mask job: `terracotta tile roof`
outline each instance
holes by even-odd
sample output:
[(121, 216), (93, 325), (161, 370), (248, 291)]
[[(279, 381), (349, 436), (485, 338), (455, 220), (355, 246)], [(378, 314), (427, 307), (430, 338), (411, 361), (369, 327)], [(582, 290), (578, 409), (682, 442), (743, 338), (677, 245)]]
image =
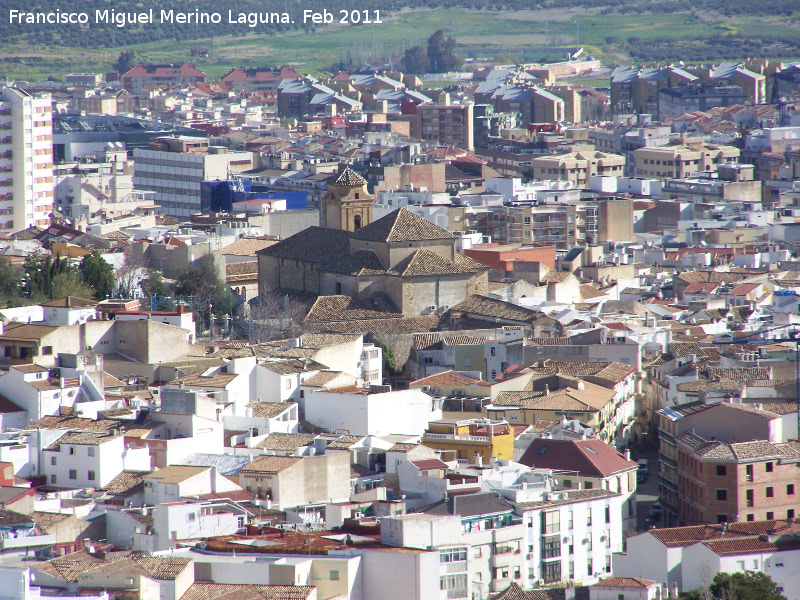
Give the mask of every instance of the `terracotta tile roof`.
[(67, 432), (43, 450), (50, 451), (58, 451), (61, 444), (84, 445), (98, 446), (120, 437), (118, 434), (110, 433), (88, 432)]
[(547, 318), (543, 313), (516, 305), (500, 300), (478, 295), (471, 295), (463, 301), (451, 307), (450, 311), (451, 317), (456, 317), (459, 313), (486, 318), (500, 319), (528, 323), (534, 322)]
[(794, 442), (774, 443), (763, 440), (740, 442), (722, 442), (718, 440), (708, 440), (690, 431), (683, 434), (677, 438), (678, 442), (690, 448), (698, 458), (712, 460), (725, 460), (739, 462), (745, 461), (773, 459), (777, 460), (786, 459), (793, 461), (800, 460), (800, 444)]
[(253, 417), (264, 418), (274, 418), (291, 408), (296, 403), (292, 402), (281, 403), (275, 402), (252, 402), (247, 404), (247, 408), (251, 408)]
[(421, 443), (395, 443), (387, 452), (407, 452), (415, 449), (421, 446)]
[(210, 467), (196, 466), (170, 465), (161, 469), (159, 469), (149, 474), (143, 475), (144, 479), (149, 479), (158, 480), (162, 483), (167, 484), (179, 484), (186, 480), (203, 472), (208, 471)]
[(721, 284), (717, 282), (693, 282), (683, 290), (684, 295), (687, 294), (712, 294)]
[(409, 461), (421, 471), (433, 470), (440, 469), (447, 469), (448, 465), (439, 459), (423, 459), (425, 460)]
[(222, 584), (199, 582), (194, 582), (179, 600), (307, 600), (314, 595), (316, 588), (312, 586), (297, 586), (234, 584)]
[(405, 277), (413, 277), (454, 274), (476, 273), (480, 268), (462, 261), (461, 263), (447, 259), (436, 253), (426, 249), (422, 249), (417, 251), (386, 271), (390, 275)]
[(315, 322), (338, 321), (354, 319), (368, 319), (402, 317), (401, 313), (388, 312), (376, 303), (341, 295), (319, 296), (305, 318), (305, 322)]
[(665, 545), (671, 547), (684, 547), (700, 541), (710, 541), (728, 538), (743, 538), (749, 536), (759, 536), (767, 534), (787, 534), (800, 531), (800, 524), (796, 523), (790, 525), (784, 520), (771, 520), (767, 521), (755, 521), (751, 522), (743, 521), (727, 523), (727, 531), (722, 524), (712, 524), (667, 528), (653, 529), (642, 535), (651, 535)]
[(130, 495), (144, 490), (143, 480), (144, 476), (149, 475), (151, 472), (127, 471), (123, 471), (101, 489), (109, 494), (118, 495)]
[(308, 446), (314, 443), (315, 436), (308, 434), (300, 434), (280, 433), (276, 432), (270, 434), (264, 439), (252, 447), (265, 450), (282, 451), (294, 451), (300, 447)]
[(255, 257), (258, 251), (276, 244), (279, 241), (265, 239), (245, 237), (237, 240), (233, 243), (225, 247), (220, 251), (223, 256), (251, 256)]
[(0, 342), (15, 341), (38, 341), (52, 333), (58, 329), (58, 327), (51, 326), (20, 323), (8, 323), (0, 337)]
[(258, 276), (258, 263), (255, 261), (251, 261), (247, 262), (234, 263), (226, 265), (226, 283), (232, 283), (244, 281), (257, 280)]
[(348, 167), (346, 167), (343, 172), (339, 175), (333, 183), (332, 185), (350, 187), (359, 187), (367, 185), (367, 181)]
[(516, 582), (512, 582), (504, 591), (489, 596), (490, 600), (566, 600), (566, 591), (564, 588), (544, 589), (535, 589), (525, 590), (519, 586)]
[(485, 388), (492, 387), (489, 382), (451, 370), (432, 375), (413, 381), (410, 385), (418, 386), (427, 385), (441, 387), (458, 387), (475, 386)]
[(607, 444), (599, 440), (582, 440), (578, 441), (543, 439), (535, 439), (520, 459), (519, 463), (532, 467), (574, 471), (580, 472), (582, 476), (602, 478), (615, 473), (637, 468), (637, 463), (625, 459), (622, 454)]
[(305, 380), (302, 384), (303, 386), (314, 387), (321, 387), (334, 380), (343, 373), (340, 371), (320, 371), (320, 372)]
[(226, 373), (219, 373), (214, 375), (208, 376), (200, 374), (189, 375), (169, 382), (168, 385), (178, 385), (182, 383), (186, 386), (218, 388), (224, 388), (239, 375)]
[(259, 455), (244, 467), (240, 472), (240, 476), (250, 473), (278, 473), (288, 468), (302, 460), (302, 457), (292, 457), (265, 455)]
[(343, 435), (338, 438), (326, 446), (326, 450), (329, 449), (335, 450), (340, 449), (344, 450), (348, 449), (355, 444), (361, 442), (365, 436), (353, 435)]
[(393, 242), (437, 240), (444, 239), (453, 239), (453, 235), (448, 231), (421, 217), (404, 208), (400, 208), (363, 227), (352, 234), (353, 239), (389, 243)]
[(270, 360), (259, 363), (261, 367), (278, 374), (292, 374), (325, 369), (326, 366), (311, 359), (306, 358), (302, 359), (291, 358), (283, 360)]
[(595, 583), (593, 587), (616, 587), (639, 588), (646, 588), (657, 584), (656, 581), (647, 579), (631, 577), (611, 577), (606, 579), (602, 579), (596, 583)]
[(329, 332), (344, 333), (403, 334), (411, 334), (426, 331), (434, 331), (439, 328), (441, 320), (440, 316), (434, 314), (426, 315), (406, 316), (398, 318), (368, 319), (357, 319), (345, 321), (326, 322), (318, 328)]

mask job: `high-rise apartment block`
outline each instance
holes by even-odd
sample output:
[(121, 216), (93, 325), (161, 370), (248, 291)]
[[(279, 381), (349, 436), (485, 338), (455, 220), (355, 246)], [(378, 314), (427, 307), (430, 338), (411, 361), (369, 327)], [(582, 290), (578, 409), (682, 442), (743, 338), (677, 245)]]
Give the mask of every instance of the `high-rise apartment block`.
[(15, 231), (24, 229), (32, 225), (47, 226), (54, 203), (53, 157), (51, 100), (49, 94), (32, 95), (19, 89), (7, 87), (2, 89), (0, 105), (0, 230)]

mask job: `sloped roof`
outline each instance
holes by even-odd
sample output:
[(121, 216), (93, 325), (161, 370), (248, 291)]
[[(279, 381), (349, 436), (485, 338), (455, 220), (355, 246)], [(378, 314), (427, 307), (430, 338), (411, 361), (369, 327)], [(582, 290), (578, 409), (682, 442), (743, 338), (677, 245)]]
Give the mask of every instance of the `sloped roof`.
[(366, 185), (367, 181), (348, 167), (336, 178), (332, 185), (350, 187), (360, 187)]
[(382, 242), (420, 241), (444, 239), (453, 239), (453, 235), (448, 231), (421, 217), (404, 208), (399, 208), (394, 211), (356, 231), (351, 235), (354, 239)]
[(637, 463), (625, 459), (623, 455), (607, 444), (599, 440), (582, 440), (578, 441), (545, 439), (540, 438), (534, 440), (520, 459), (519, 463), (532, 467), (560, 470), (578, 471), (583, 476), (603, 478), (608, 475), (622, 471), (637, 468)]

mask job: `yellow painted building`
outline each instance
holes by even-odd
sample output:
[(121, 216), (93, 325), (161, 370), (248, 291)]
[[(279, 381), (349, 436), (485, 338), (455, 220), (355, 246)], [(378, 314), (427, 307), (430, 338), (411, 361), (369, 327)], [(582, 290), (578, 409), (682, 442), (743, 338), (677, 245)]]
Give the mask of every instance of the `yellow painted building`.
[(502, 460), (514, 460), (514, 431), (510, 424), (504, 421), (490, 421), (486, 419), (468, 419), (464, 420), (450, 419), (443, 419), (429, 423), (428, 429), (423, 436), (422, 444), (436, 450), (453, 453), (454, 457), (461, 461), (466, 461), (470, 464), (488, 464), (491, 458)]

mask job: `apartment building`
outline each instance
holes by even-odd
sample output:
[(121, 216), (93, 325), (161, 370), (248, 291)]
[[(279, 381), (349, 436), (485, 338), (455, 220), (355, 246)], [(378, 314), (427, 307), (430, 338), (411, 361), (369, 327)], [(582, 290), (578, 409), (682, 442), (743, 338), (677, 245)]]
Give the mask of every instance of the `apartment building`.
[(192, 64), (183, 63), (179, 65), (173, 64), (137, 64), (120, 76), (123, 87), (126, 91), (138, 95), (148, 86), (184, 85), (198, 83), (204, 83), (206, 75)]
[(635, 177), (660, 179), (689, 177), (693, 173), (715, 173), (720, 165), (729, 165), (737, 163), (740, 155), (740, 150), (732, 146), (706, 144), (690, 147), (681, 145), (641, 148), (633, 151)]
[(774, 443), (763, 440), (733, 443), (710, 440), (689, 431), (677, 438), (679, 521), (689, 524), (782, 519), (794, 519), (800, 504), (796, 490), (800, 446), (795, 443)]
[(590, 176), (623, 176), (625, 167), (625, 158), (619, 155), (606, 153), (587, 148), (582, 150), (560, 155), (543, 156), (532, 159), (531, 164), (534, 179), (570, 181), (577, 187), (588, 188)]
[[(412, 131), (412, 137), (417, 137), (447, 146), (453, 146), (470, 151), (474, 149), (473, 104), (468, 103), (461, 105), (420, 105), (416, 107), (418, 124), (416, 131)], [(413, 123), (411, 128), (415, 128)]]
[(540, 206), (516, 205), (488, 207), (485, 211), (476, 212), (470, 219), (470, 227), (475, 229), (488, 239), (501, 244), (551, 245), (566, 250), (575, 244), (575, 207), (571, 205), (546, 205)]
[(226, 180), (231, 173), (238, 173), (253, 168), (253, 155), (248, 152), (230, 152), (224, 148), (210, 147), (207, 140), (180, 136), (178, 137), (157, 138), (148, 149), (135, 149), (134, 154), (134, 172), (133, 183), (136, 190), (152, 193), (153, 201), (168, 215), (186, 219), (193, 213), (207, 212), (208, 208), (201, 205), (201, 182), (212, 180)]
[(32, 95), (20, 89), (7, 87), (2, 89), (2, 99), (0, 103), (0, 231), (18, 231), (33, 225), (46, 227), (49, 223), (49, 217), (54, 208), (53, 152), (51, 98), (49, 94)]
[(697, 111), (705, 111), (714, 107), (728, 107), (747, 102), (747, 95), (740, 86), (727, 84), (715, 81), (707, 83), (692, 83), (659, 90), (658, 98), (658, 116), (661, 121)]
[(699, 78), (683, 69), (674, 67), (660, 68), (642, 68), (635, 66), (618, 68), (612, 73), (611, 86), (611, 104), (612, 112), (616, 114), (629, 113), (636, 113), (657, 114), (659, 97), (659, 90), (666, 88), (695, 81)]

